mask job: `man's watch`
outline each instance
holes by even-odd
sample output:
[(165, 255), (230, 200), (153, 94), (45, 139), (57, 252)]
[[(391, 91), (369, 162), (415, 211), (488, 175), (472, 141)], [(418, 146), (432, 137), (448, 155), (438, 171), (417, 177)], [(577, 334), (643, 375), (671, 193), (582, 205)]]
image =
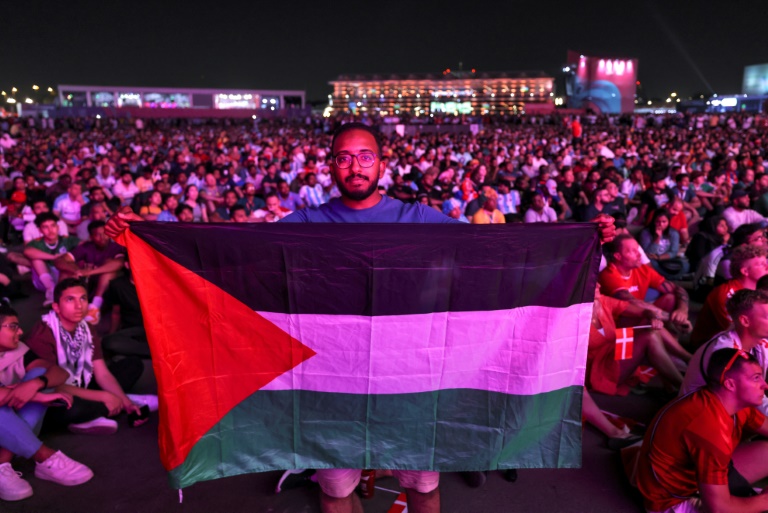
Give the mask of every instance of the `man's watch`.
[(48, 388), (48, 379), (46, 376), (42, 375), (40, 376), (39, 376), (36, 378), (40, 380), (43, 382), (43, 386), (38, 390), (43, 390), (47, 388)]

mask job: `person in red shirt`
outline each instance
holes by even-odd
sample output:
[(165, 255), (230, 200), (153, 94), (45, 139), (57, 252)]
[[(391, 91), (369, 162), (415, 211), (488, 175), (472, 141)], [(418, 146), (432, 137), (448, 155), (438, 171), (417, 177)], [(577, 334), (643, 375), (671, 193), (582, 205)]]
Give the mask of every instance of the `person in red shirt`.
[[(690, 360), (691, 354), (681, 346), (676, 337), (671, 334), (669, 330), (686, 331), (691, 329), (688, 313), (688, 294), (683, 288), (667, 280), (646, 264), (641, 261), (640, 245), (630, 234), (623, 234), (616, 237), (611, 245), (607, 247), (609, 265), (598, 275), (602, 294), (627, 301), (643, 309), (655, 312), (657, 317), (665, 322), (665, 327), (660, 333), (670, 354), (678, 357), (686, 362)], [(652, 304), (645, 301), (646, 294), (651, 288), (660, 292), (661, 296)], [(621, 326), (632, 325), (620, 322)]]
[(720, 332), (729, 328), (732, 321), (726, 310), (726, 301), (737, 291), (743, 289), (755, 289), (758, 280), (768, 273), (768, 261), (766, 261), (766, 251), (762, 247), (750, 245), (743, 245), (736, 248), (731, 255), (730, 272), (734, 279), (720, 285), (709, 293), (695, 324), (690, 340), (693, 347), (698, 347)]
[(762, 369), (753, 356), (739, 349), (726, 348), (714, 352), (707, 367), (707, 387), (677, 399), (657, 414), (646, 433), (637, 461), (637, 485), (643, 496), (646, 510), (650, 512), (760, 512), (768, 510), (768, 493), (757, 494), (750, 484), (768, 476), (768, 443), (764, 440), (740, 443), (745, 430), (768, 437), (768, 423), (765, 416), (755, 408), (761, 404), (768, 385), (764, 379)]

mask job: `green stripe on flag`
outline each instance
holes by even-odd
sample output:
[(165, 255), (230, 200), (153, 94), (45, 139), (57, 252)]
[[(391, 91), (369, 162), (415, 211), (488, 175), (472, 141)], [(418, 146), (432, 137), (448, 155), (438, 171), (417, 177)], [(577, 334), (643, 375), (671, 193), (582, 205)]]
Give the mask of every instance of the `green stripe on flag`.
[(577, 468), (581, 466), (581, 385), (532, 396), (518, 396), (472, 389), (455, 389), (411, 394), (359, 395), (301, 391), (259, 391), (235, 407), (194, 446), (184, 463), (169, 473), (171, 487), (179, 489), (200, 481), (247, 473), (295, 468), (394, 468), (444, 471), (489, 470), (516, 468)]

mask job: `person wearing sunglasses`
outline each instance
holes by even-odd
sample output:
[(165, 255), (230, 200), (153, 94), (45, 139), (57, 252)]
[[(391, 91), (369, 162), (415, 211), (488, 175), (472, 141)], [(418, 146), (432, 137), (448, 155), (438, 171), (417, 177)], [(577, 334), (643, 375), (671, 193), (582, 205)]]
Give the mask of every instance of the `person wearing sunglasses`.
[[(735, 348), (740, 349), (752, 355), (763, 370), (764, 376), (768, 368), (768, 349), (765, 342), (768, 337), (768, 293), (760, 290), (743, 289), (735, 292), (726, 302), (726, 309), (733, 322), (732, 328), (718, 333), (700, 347), (694, 354), (689, 364), (680, 392), (681, 396), (706, 386), (707, 378), (705, 371), (714, 352), (724, 348)], [(759, 408), (763, 413), (768, 414), (768, 398), (765, 398)]]
[(759, 411), (768, 385), (764, 378), (764, 371), (754, 356), (740, 349), (726, 348), (713, 352), (706, 367), (706, 386), (674, 401), (659, 412), (649, 426), (637, 459), (637, 485), (643, 496), (647, 512), (664, 512), (685, 513), (698, 512), (755, 513), (768, 510), (768, 493), (757, 493), (750, 484), (768, 476), (768, 440), (741, 441), (744, 434), (751, 433), (768, 436), (768, 426), (765, 415)]

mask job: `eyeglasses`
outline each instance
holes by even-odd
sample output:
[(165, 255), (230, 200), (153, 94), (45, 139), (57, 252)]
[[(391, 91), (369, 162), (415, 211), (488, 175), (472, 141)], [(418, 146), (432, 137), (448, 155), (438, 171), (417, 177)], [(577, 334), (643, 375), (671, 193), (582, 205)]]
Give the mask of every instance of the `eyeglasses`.
[(20, 329), (20, 325), (17, 323), (11, 323), (7, 324), (4, 324), (0, 325), (0, 327), (6, 327), (15, 332), (16, 332)]
[(345, 169), (351, 167), (354, 159), (356, 158), (361, 168), (369, 168), (373, 166), (376, 160), (377, 156), (374, 152), (362, 152), (357, 154), (342, 154), (334, 156), (334, 161), (339, 169)]
[(719, 383), (722, 385), (724, 383), (725, 375), (733, 366), (738, 357), (742, 357), (744, 359), (749, 360), (749, 354), (742, 350), (738, 350), (730, 359), (727, 364), (724, 368), (722, 373), (720, 377)]

